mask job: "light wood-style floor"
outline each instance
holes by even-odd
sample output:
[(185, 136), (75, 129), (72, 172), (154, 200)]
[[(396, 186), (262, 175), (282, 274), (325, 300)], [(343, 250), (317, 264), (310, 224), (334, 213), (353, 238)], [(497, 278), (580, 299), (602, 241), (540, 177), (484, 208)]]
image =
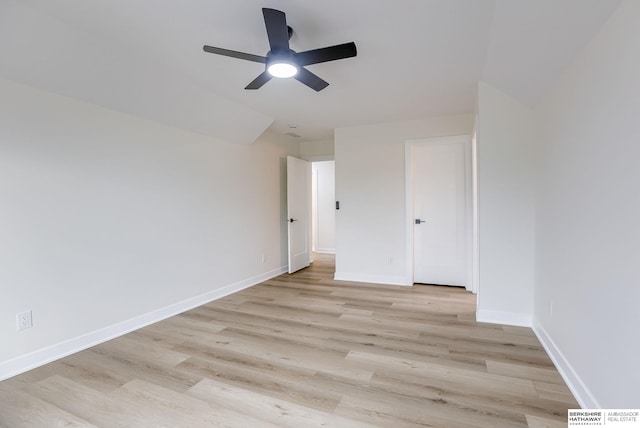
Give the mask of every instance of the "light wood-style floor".
[(411, 288), (333, 281), (333, 257), (318, 255), (314, 265), (294, 275), (285, 275), (0, 383), (0, 426), (5, 427), (250, 427), (527, 427), (565, 427), (567, 409), (579, 407), (530, 329), (475, 323), (475, 296), (459, 288), (417, 285)]

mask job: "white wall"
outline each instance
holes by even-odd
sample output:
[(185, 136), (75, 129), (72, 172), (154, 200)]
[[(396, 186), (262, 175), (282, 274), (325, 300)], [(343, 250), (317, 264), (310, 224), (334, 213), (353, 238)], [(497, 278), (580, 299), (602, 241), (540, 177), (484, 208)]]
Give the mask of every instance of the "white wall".
[(535, 164), (530, 109), (487, 83), (479, 82), (479, 106), (477, 137), (477, 150), (479, 245), (479, 284), (477, 318), (481, 321), (530, 326), (533, 307), (534, 279), (534, 245), (535, 199), (534, 172)]
[(312, 170), (314, 187), (313, 191), (314, 195), (314, 251), (322, 253), (335, 253), (335, 217), (336, 213), (335, 204), (335, 161), (312, 162)]
[[(268, 134), (252, 145), (232, 144), (162, 125), (0, 79), (0, 297), (0, 378), (187, 308), (286, 270), (285, 155), (297, 154), (297, 145), (280, 143), (276, 137)], [(16, 333), (16, 313), (33, 309), (34, 328)]]
[(336, 187), (336, 199), (340, 201), (340, 210), (336, 212), (336, 279), (365, 281), (394, 284), (406, 284), (411, 281), (406, 276), (407, 259), (405, 237), (406, 218), (405, 213), (405, 140), (440, 136), (470, 134), (473, 128), (473, 115), (461, 115), (363, 126), (339, 128), (335, 131)]
[(536, 277), (534, 326), (571, 383), (582, 404), (591, 407), (640, 408), (640, 371), (638, 367), (640, 352), (640, 175), (640, 83), (640, 1), (626, 1), (617, 11), (561, 79), (535, 109), (536, 120), (541, 132), (541, 166), (538, 176), (538, 192), (536, 220)]

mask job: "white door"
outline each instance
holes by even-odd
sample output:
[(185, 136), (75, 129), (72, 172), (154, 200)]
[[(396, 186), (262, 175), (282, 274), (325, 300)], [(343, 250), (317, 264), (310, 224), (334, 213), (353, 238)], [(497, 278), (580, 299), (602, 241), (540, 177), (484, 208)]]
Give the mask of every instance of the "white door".
[(288, 238), (288, 251), (289, 273), (292, 273), (310, 265), (311, 251), (311, 242), (310, 238), (311, 226), (311, 163), (289, 156), (287, 158), (287, 206)]
[(314, 252), (321, 253), (335, 254), (335, 219), (336, 215), (335, 202), (335, 160), (312, 162), (312, 247)]
[(465, 286), (467, 281), (467, 260), (468, 230), (467, 223), (465, 142), (439, 142), (416, 143), (412, 146), (413, 198), (414, 262), (414, 282), (418, 283)]

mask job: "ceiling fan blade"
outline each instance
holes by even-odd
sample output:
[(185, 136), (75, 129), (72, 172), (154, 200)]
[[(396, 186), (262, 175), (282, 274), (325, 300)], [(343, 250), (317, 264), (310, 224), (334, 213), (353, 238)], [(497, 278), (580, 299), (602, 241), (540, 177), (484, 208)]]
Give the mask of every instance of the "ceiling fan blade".
[(318, 76), (302, 67), (300, 67), (298, 73), (293, 77), (297, 80), (311, 88), (315, 90), (315, 91), (319, 91), (327, 87), (329, 83), (325, 81)]
[(210, 53), (222, 55), (239, 59), (262, 63), (264, 64), (266, 61), (266, 57), (236, 51), (215, 47), (205, 45), (203, 48), (204, 51)]
[(302, 66), (353, 57), (357, 56), (357, 50), (354, 42), (350, 42), (343, 44), (301, 52), (294, 55), (297, 63)]
[(271, 50), (276, 51), (289, 50), (289, 33), (286, 21), (286, 16), (284, 12), (273, 9), (262, 8), (267, 33)]
[(260, 88), (270, 80), (271, 80), (272, 76), (266, 71), (262, 73), (255, 79), (244, 88), (248, 90), (253, 90), (258, 89)]

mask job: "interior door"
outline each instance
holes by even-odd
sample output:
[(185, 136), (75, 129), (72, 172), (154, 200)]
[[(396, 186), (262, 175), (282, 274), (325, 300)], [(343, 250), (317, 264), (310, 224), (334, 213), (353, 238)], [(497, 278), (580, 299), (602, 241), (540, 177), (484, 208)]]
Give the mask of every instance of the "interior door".
[(429, 142), (415, 144), (412, 148), (414, 231), (414, 282), (419, 283), (464, 286), (467, 280), (467, 231), (465, 169), (465, 146), (463, 142), (449, 142), (443, 143)]
[(295, 272), (305, 267), (309, 266), (311, 257), (311, 241), (310, 237), (311, 231), (311, 165), (309, 162), (289, 156), (287, 158), (287, 206), (288, 238), (288, 255), (289, 273)]

